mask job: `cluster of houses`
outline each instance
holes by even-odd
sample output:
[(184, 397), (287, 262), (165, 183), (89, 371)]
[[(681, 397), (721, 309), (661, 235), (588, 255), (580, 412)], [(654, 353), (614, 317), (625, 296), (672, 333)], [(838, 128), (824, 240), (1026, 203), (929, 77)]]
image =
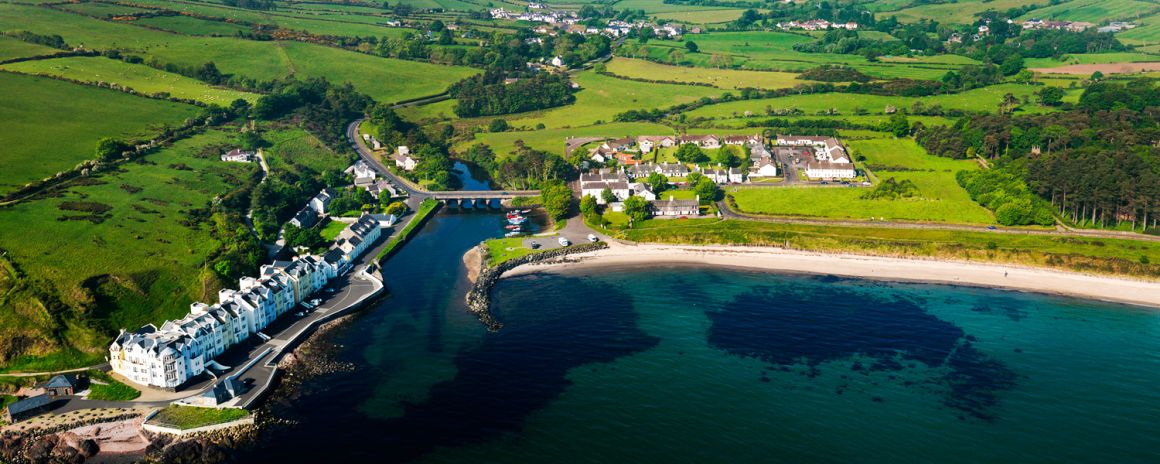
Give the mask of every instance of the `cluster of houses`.
[[(510, 11), (503, 8), (496, 8), (489, 10), (490, 18), (545, 23), (545, 26), (536, 27), (535, 32), (548, 35), (555, 35), (555, 28), (559, 28), (565, 32), (587, 35), (603, 34), (612, 37), (619, 37), (629, 34), (632, 30), (651, 29), (657, 36), (675, 39), (680, 38), (685, 31), (680, 24), (654, 24), (647, 21), (640, 21), (630, 22), (618, 20), (610, 20), (605, 27), (595, 27), (581, 24), (581, 20), (575, 11), (568, 11), (550, 10), (546, 4), (535, 4), (541, 8), (534, 8), (530, 3), (526, 12)], [(698, 27), (690, 31), (696, 33), (701, 31)]]
[(260, 332), (280, 316), (290, 311), (324, 287), (328, 281), (348, 271), (357, 257), (381, 236), (382, 221), (372, 215), (364, 215), (341, 232), (333, 248), (323, 256), (307, 255), (262, 266), (258, 277), (241, 277), (237, 289), (222, 289), (218, 295), (218, 302), (211, 305), (201, 302), (191, 304), (189, 313), (183, 318), (164, 322), (160, 327), (150, 324), (131, 332), (123, 329), (109, 348), (109, 358), (113, 371), (137, 384), (175, 390), (205, 372), (208, 367), (222, 368), (212, 360), (229, 348), (245, 341), (256, 334), (266, 339)]
[(398, 146), (395, 153), (392, 157), (397, 167), (406, 171), (413, 171), (418, 166), (418, 160), (411, 156), (408, 146)]
[(357, 188), (361, 188), (366, 190), (375, 198), (381, 198), (386, 194), (388, 198), (398, 196), (398, 191), (393, 184), (384, 179), (379, 178), (377, 172), (363, 160), (359, 160), (343, 172), (353, 179), (353, 185)]
[[(593, 196), (598, 204), (607, 205), (613, 211), (623, 211), (623, 201), (633, 196), (638, 196), (651, 203), (654, 216), (666, 217), (679, 216), (694, 216), (700, 214), (699, 197), (694, 200), (676, 200), (671, 196), (666, 200), (660, 200), (644, 181), (647, 176), (655, 172), (671, 177), (685, 177), (691, 172), (685, 165), (675, 164), (660, 164), (638, 165), (616, 171), (606, 168), (594, 173), (581, 174), (580, 181), (581, 196)], [(611, 192), (616, 200), (610, 203), (603, 197), (606, 190)]]
[(337, 194), (333, 189), (325, 188), (309, 200), (305, 206), (288, 221), (291, 224), (303, 229), (313, 227), (320, 219), (328, 214), (328, 208), (330, 203)]
[(384, 145), (378, 139), (373, 136), (365, 133), (361, 135), (365, 143), (369, 145), (373, 150), (379, 150), (383, 149)]
[(1096, 32), (1105, 33), (1117, 33), (1126, 30), (1132, 29), (1136, 27), (1134, 23), (1114, 21), (1107, 24), (1109, 25), (1099, 27)]
[[(704, 149), (717, 149), (728, 145), (747, 146), (750, 150), (752, 168), (747, 174), (737, 168), (732, 168), (721, 170), (708, 169), (701, 171), (703, 175), (712, 178), (719, 183), (741, 183), (750, 178), (765, 177), (773, 177), (778, 175), (777, 163), (765, 146), (761, 135), (732, 135), (728, 136), (704, 135), (683, 135), (679, 136), (648, 136), (628, 137), (607, 141), (590, 150), (589, 158), (596, 163), (603, 164), (614, 159), (621, 165), (635, 168), (642, 164), (636, 155), (651, 153), (654, 149), (669, 148), (686, 144), (691, 144)], [(668, 165), (646, 165), (646, 170), (660, 171)], [(686, 170), (683, 174), (664, 174), (669, 177), (684, 177), (689, 172), (683, 165), (672, 164)]]
[(801, 22), (795, 21), (781, 22), (777, 23), (777, 27), (783, 30), (799, 30), (814, 31), (834, 29), (838, 29), (857, 30), (859, 26), (856, 22), (837, 23), (833, 23), (823, 19), (816, 19)]
[(1062, 30), (1072, 32), (1081, 32), (1094, 26), (1094, 24), (1089, 22), (1074, 21), (1057, 21), (1037, 19), (1030, 19), (1022, 22), (1021, 26), (1023, 30)]
[[(807, 157), (806, 174), (810, 179), (848, 179), (856, 177), (857, 173), (853, 163), (845, 147), (836, 139), (831, 137), (778, 135), (776, 139), (776, 149), (781, 149), (799, 147), (807, 147), (813, 151), (812, 156)], [(809, 150), (803, 150), (800, 155), (810, 155)], [(794, 156), (798, 159), (802, 156)]]

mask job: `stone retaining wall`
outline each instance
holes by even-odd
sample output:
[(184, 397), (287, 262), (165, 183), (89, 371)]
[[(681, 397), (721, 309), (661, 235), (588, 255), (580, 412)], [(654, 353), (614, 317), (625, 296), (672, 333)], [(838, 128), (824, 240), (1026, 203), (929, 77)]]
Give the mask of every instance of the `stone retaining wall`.
[[(574, 254), (582, 253), (608, 248), (606, 242), (594, 242), (566, 247), (551, 249), (512, 259), (496, 266), (483, 269), (466, 296), (466, 303), (469, 311), (477, 315), (482, 323), (486, 325), (489, 330), (496, 331), (502, 328), (502, 323), (495, 319), (490, 310), (490, 292), (495, 283), (499, 281), (504, 273), (519, 266), (548, 260)], [(488, 262), (488, 250), (485, 244), (481, 244), (477, 247), (481, 254), (483, 263)]]

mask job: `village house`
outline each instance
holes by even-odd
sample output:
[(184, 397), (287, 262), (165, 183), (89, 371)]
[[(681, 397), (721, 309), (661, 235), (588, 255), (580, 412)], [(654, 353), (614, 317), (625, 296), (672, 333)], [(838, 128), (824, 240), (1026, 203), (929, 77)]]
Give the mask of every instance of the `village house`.
[(711, 149), (720, 148), (721, 146), (721, 139), (713, 135), (686, 135), (678, 138), (679, 144), (693, 144), (701, 148)]
[(700, 215), (699, 202), (699, 196), (694, 200), (675, 200), (671, 194), (667, 200), (654, 201), (652, 207), (653, 215), (660, 217), (672, 217), (695, 216)]
[(359, 160), (344, 171), (345, 174), (352, 177), (355, 185), (364, 188), (374, 183), (377, 177), (377, 172), (373, 169), (363, 160)]
[(637, 145), (642, 153), (650, 153), (654, 147), (670, 148), (676, 146), (676, 138), (669, 136), (641, 136), (637, 138)]
[(82, 390), (87, 386), (87, 377), (83, 374), (63, 374), (56, 375), (49, 379), (42, 387), (46, 394), (52, 397), (59, 397), (73, 395)]
[(657, 166), (656, 171), (664, 175), (669, 178), (680, 178), (687, 177), (690, 171), (689, 171), (688, 167), (681, 163), (670, 163), (666, 162)]
[(309, 201), (308, 206), (319, 214), (324, 216), (328, 214), (327, 209), (330, 203), (336, 195), (336, 192), (332, 189), (326, 188), (323, 189)]
[(221, 160), (228, 162), (252, 162), (256, 156), (256, 152), (247, 150), (238, 149), (234, 149), (221, 156)]
[(615, 157), (619, 164), (624, 165), (636, 165), (641, 163), (641, 160), (635, 159), (634, 154), (630, 153), (622, 152), (616, 152)]
[(807, 163), (806, 174), (810, 179), (847, 179), (856, 177), (856, 171), (852, 163), (838, 163), (827, 161), (813, 160)]
[(761, 135), (755, 135), (750, 136), (744, 135), (733, 135), (731, 136), (726, 136), (721, 139), (726, 145), (744, 145), (748, 144), (753, 145), (759, 145), (761, 142)]
[(410, 155), (409, 147), (405, 146), (398, 146), (394, 156), (395, 166), (406, 171), (412, 171), (417, 168), (418, 161)]
[(776, 177), (778, 174), (776, 163), (770, 160), (766, 160), (752, 166), (749, 173), (749, 178), (762, 177)]

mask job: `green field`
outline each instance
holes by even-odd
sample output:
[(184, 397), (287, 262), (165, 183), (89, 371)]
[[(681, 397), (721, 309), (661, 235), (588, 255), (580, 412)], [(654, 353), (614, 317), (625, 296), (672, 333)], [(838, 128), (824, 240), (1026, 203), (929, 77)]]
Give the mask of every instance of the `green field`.
[(1061, 59), (1057, 60), (1053, 58), (1030, 58), (1025, 60), (1025, 65), (1029, 68), (1048, 68), (1066, 66), (1076, 64), (1102, 64), (1117, 63), (1140, 62), (1151, 62), (1160, 61), (1160, 55), (1146, 53), (1128, 52), (1120, 52), (1116, 53), (1083, 54), (1073, 55), (1064, 55)]
[(859, 198), (871, 188), (839, 187), (815, 188), (804, 187), (752, 188), (741, 187), (729, 189), (740, 209), (746, 212), (780, 216), (802, 216), (849, 219), (897, 220), (973, 224), (994, 224), (994, 218), (990, 212), (971, 200), (967, 192), (958, 185), (954, 177), (956, 171), (978, 169), (978, 164), (968, 160), (955, 160), (928, 155), (911, 139), (878, 138), (866, 140), (849, 141), (848, 146), (854, 156), (866, 156), (865, 165), (882, 168), (872, 170), (881, 182), (893, 177), (898, 181), (909, 180), (919, 187), (918, 197), (893, 200)]
[(26, 42), (10, 37), (0, 35), (0, 60), (52, 54), (62, 52), (62, 50)]
[(89, 48), (114, 49), (167, 63), (196, 66), (212, 61), (224, 73), (241, 75), (260, 80), (269, 80), (294, 74), (299, 77), (324, 77), (334, 82), (351, 82), (361, 91), (383, 102), (391, 102), (439, 93), (455, 82), (478, 71), (470, 68), (446, 66), (384, 58), (309, 43), (252, 41), (228, 37), (185, 36), (100, 20), (31, 6), (0, 4), (0, 30), (29, 30), (33, 32), (59, 34), (71, 45), (83, 44)]
[(130, 64), (122, 61), (98, 57), (67, 57), (47, 60), (21, 62), (0, 66), (1, 69), (27, 74), (55, 76), (94, 84), (100, 82), (115, 84), (127, 87), (145, 95), (167, 94), (173, 97), (227, 106), (236, 99), (242, 99), (254, 103), (260, 95), (230, 89), (216, 88), (197, 80), (183, 76), (162, 71), (140, 64)]
[(106, 401), (127, 401), (135, 399), (141, 395), (140, 391), (124, 383), (117, 380), (104, 371), (94, 370), (87, 371), (91, 379), (90, 386), (90, 392), (87, 399), (91, 400)]
[(263, 134), (263, 138), (271, 144), (265, 155), (269, 168), (274, 171), (300, 172), (304, 169), (318, 173), (330, 170), (342, 170), (349, 166), (353, 161), (350, 156), (337, 154), (303, 129), (295, 127), (283, 127)]
[(590, 71), (577, 73), (572, 79), (582, 87), (575, 95), (576, 99), (574, 104), (545, 111), (508, 116), (510, 124), (517, 127), (522, 126), (532, 127), (541, 122), (548, 128), (575, 127), (593, 124), (598, 121), (611, 122), (615, 115), (630, 109), (643, 109), (662, 108), (694, 101), (703, 97), (716, 96), (723, 92), (719, 89), (697, 86), (646, 83), (600, 75)]
[[(106, 353), (108, 340), (119, 328), (159, 322), (185, 314), (191, 301), (215, 299), (217, 279), (204, 269), (205, 259), (222, 246), (210, 233), (213, 224), (197, 221), (185, 226), (193, 209), (206, 207), (214, 197), (230, 191), (258, 170), (255, 165), (219, 162), (218, 155), (232, 143), (230, 134), (215, 131), (185, 139), (146, 158), (147, 162), (124, 164), (119, 170), (64, 189), (59, 196), (24, 202), (0, 210), (0, 230), (20, 232), (0, 234), (0, 246), (25, 275), (36, 277), (28, 284), (60, 299), (68, 307), (53, 316), (32, 297), (14, 297), (0, 302), (0, 340), (17, 340), (27, 343), (27, 352), (40, 355), (67, 352), (66, 358), (49, 357), (74, 366)], [(49, 367), (34, 357), (16, 364)], [(56, 344), (58, 337), (67, 345)]]
[(648, 57), (652, 60), (671, 64), (690, 65), (709, 68), (728, 68), (798, 72), (826, 64), (850, 65), (871, 76), (885, 78), (939, 79), (949, 70), (958, 68), (960, 64), (918, 60), (908, 63), (871, 63), (861, 56), (853, 55), (799, 52), (793, 49), (794, 45), (811, 42), (816, 39), (804, 35), (781, 32), (713, 32), (707, 34), (691, 35), (685, 40), (693, 40), (699, 47), (699, 53), (691, 53), (686, 50), (684, 42), (664, 40), (653, 40), (643, 45), (632, 45), (621, 50), (617, 55), (633, 57)]
[(859, 108), (873, 114), (882, 114), (888, 104), (900, 109), (910, 109), (917, 101), (928, 107), (938, 104), (945, 110), (955, 109), (976, 112), (996, 112), (1005, 94), (1010, 93), (1021, 100), (1026, 95), (1032, 102), (1021, 107), (1025, 113), (1037, 113), (1053, 111), (1035, 103), (1034, 93), (1039, 90), (1038, 86), (1014, 84), (1001, 84), (960, 93), (927, 97), (906, 97), (853, 94), (809, 94), (767, 99), (743, 100), (705, 106), (685, 113), (691, 118), (724, 118), (745, 117), (747, 110), (753, 117), (765, 117), (767, 107), (772, 110), (801, 109), (807, 118), (820, 111), (837, 109), (843, 118), (855, 115)]
[(758, 88), (767, 89), (788, 88), (811, 82), (798, 79), (796, 74), (770, 71), (751, 71), (724, 69), (724, 70), (666, 65), (644, 60), (618, 57), (607, 63), (607, 70), (615, 75), (633, 78), (694, 83), (704, 83), (725, 89)]
[(101, 18), (124, 15), (149, 11), (148, 9), (131, 6), (110, 3), (90, 2), (82, 3), (68, 3), (62, 4), (58, 7), (65, 10)]
[(249, 32), (252, 28), (241, 25), (226, 22), (205, 20), (187, 16), (156, 16), (158, 17), (142, 18), (133, 23), (189, 35), (213, 35), (232, 36), (239, 32)]
[(413, 122), (429, 120), (436, 120), (440, 121), (457, 118), (453, 110), (457, 102), (453, 99), (428, 104), (403, 107), (395, 111), (402, 117)]
[(723, 23), (735, 20), (740, 17), (745, 10), (741, 9), (710, 9), (704, 10), (675, 11), (655, 14), (654, 18), (694, 24), (706, 24)]
[(1014, 7), (1046, 3), (1033, 0), (960, 0), (956, 2), (936, 4), (927, 4), (895, 11), (877, 13), (876, 18), (884, 18), (890, 16), (896, 16), (901, 22), (916, 22), (922, 19), (932, 19), (944, 23), (970, 24), (976, 20), (979, 13), (990, 10), (1002, 12)]
[(1131, 19), (1142, 12), (1151, 10), (1156, 8), (1156, 4), (1151, 2), (1131, 0), (1074, 0), (1036, 9), (1018, 19), (1025, 20), (1035, 18), (1090, 22), (1098, 24), (1102, 21), (1113, 21), (1123, 19)]
[(535, 149), (563, 155), (566, 137), (622, 137), (630, 135), (674, 135), (673, 129), (663, 125), (648, 123), (610, 123), (601, 125), (562, 129), (551, 129), (528, 131), (520, 131), (493, 133), (481, 133), (476, 135), (474, 141), (462, 143), (455, 148), (462, 151), (474, 143), (483, 143), (488, 145), (501, 157), (508, 155), (514, 148), (515, 141), (519, 140), (529, 147)]
[(0, 165), (4, 166), (0, 179), (0, 192), (73, 168), (81, 161), (94, 158), (96, 141), (102, 137), (135, 137), (155, 134), (157, 126), (164, 124), (177, 125), (200, 111), (196, 106), (137, 97), (117, 91), (73, 84), (52, 79), (7, 73), (0, 74), (0, 111), (0, 121), (4, 121), (4, 130), (0, 132), (0, 146), (6, 147), (0, 155)]

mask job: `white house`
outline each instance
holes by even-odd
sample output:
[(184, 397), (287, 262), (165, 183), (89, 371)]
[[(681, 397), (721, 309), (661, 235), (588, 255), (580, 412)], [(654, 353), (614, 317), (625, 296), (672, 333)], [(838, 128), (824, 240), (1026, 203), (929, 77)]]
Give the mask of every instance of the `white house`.
[(657, 198), (654, 192), (653, 193), (647, 184), (639, 183), (633, 183), (628, 185), (632, 196), (638, 196), (648, 201), (653, 201)]
[(562, 58), (563, 57), (557, 56), (556, 56), (552, 58), (550, 62), (552, 66), (559, 67), (565, 67), (565, 63)]
[(329, 188), (326, 188), (321, 191), (309, 201), (308, 206), (319, 214), (322, 215), (326, 215), (329, 204), (336, 194), (334, 190)]
[(728, 182), (733, 183), (742, 183), (745, 181), (744, 172), (738, 168), (729, 168), (727, 172), (727, 176)]
[(374, 183), (378, 173), (362, 160), (360, 160), (346, 169), (344, 173), (353, 177), (355, 185), (368, 185)]
[(758, 165), (754, 165), (751, 169), (749, 176), (752, 177), (777, 177), (777, 169), (776, 164), (771, 161), (767, 161)]
[(666, 200), (654, 201), (652, 206), (653, 214), (656, 216), (668, 217), (687, 216), (695, 216), (700, 214), (699, 205), (699, 196), (694, 200), (676, 200), (671, 196)]
[(396, 166), (407, 171), (413, 171), (417, 166), (418, 161), (406, 154), (401, 153), (395, 156), (395, 162)]
[(681, 144), (693, 144), (702, 148), (713, 149), (721, 147), (721, 139), (713, 135), (686, 135), (678, 138), (678, 142)]
[(668, 148), (676, 146), (676, 138), (669, 136), (641, 136), (637, 138), (637, 144), (643, 154), (651, 152), (653, 148), (659, 146), (659, 147)]
[(221, 161), (232, 162), (252, 162), (257, 152), (239, 149), (234, 149), (221, 156)]

